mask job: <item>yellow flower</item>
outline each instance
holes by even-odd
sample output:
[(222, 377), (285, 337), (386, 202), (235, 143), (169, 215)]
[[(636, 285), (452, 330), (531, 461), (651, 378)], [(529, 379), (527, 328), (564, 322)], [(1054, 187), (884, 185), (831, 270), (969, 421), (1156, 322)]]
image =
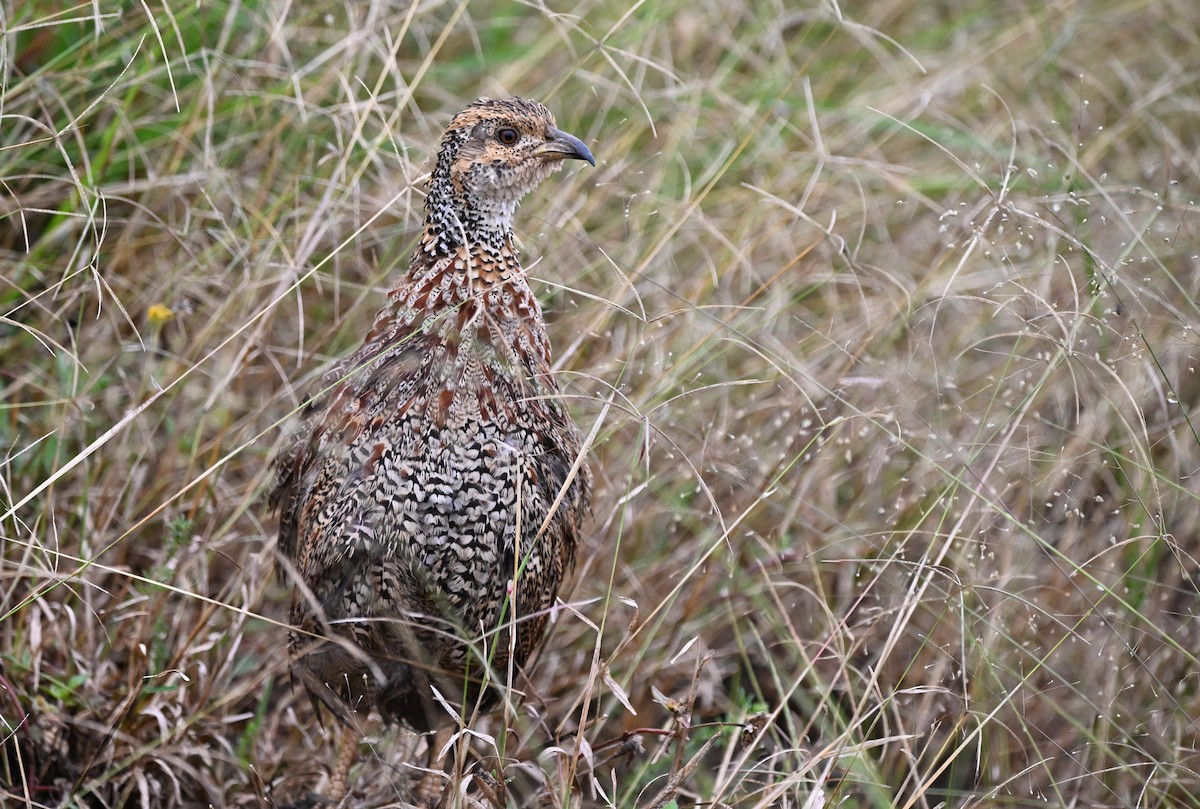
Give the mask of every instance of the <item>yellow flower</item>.
[(173, 311), (165, 305), (161, 303), (155, 303), (148, 308), (147, 315), (152, 325), (158, 326), (164, 323), (174, 315)]

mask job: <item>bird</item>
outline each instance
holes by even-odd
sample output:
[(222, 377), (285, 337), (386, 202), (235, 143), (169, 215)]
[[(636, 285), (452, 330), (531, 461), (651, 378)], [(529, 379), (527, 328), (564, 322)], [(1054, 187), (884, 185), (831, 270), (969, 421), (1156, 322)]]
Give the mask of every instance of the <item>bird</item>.
[[(523, 667), (541, 643), (563, 579), (571, 572), (590, 509), (591, 478), (579, 430), (568, 411), (554, 373), (546, 322), (519, 258), (512, 218), (520, 200), (570, 160), (596, 161), (582, 140), (557, 128), (553, 114), (537, 100), (481, 97), (453, 117), (442, 136), (427, 185), (423, 228), (409, 264), (357, 349), (333, 365), (302, 408), (298, 424), (277, 454), (271, 503), (279, 512), (277, 554), (293, 583), (288, 646), (291, 678), (348, 727), (372, 712), (423, 733), (452, 719), (440, 698), (470, 712), (495, 707), (508, 674)], [(343, 746), (335, 780), (343, 791), (350, 766)]]

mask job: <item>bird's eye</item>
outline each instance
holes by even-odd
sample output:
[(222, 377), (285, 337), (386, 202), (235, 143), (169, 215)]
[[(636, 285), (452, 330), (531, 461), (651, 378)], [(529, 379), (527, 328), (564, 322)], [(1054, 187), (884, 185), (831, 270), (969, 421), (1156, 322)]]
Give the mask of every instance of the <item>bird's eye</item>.
[(519, 134), (516, 129), (509, 127), (499, 128), (496, 134), (497, 140), (504, 145), (513, 145), (519, 140)]

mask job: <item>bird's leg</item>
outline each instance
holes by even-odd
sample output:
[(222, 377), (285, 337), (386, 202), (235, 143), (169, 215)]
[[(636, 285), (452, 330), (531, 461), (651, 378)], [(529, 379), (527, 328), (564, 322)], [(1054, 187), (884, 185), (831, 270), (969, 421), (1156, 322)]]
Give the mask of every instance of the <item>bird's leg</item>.
[(331, 773), (327, 797), (330, 802), (339, 803), (348, 792), (349, 784), (349, 772), (354, 762), (357, 748), (358, 734), (358, 729), (351, 725), (343, 725), (342, 745), (338, 753), (334, 771)]
[(416, 780), (412, 788), (414, 798), (428, 806), (441, 806), (453, 793), (453, 789), (449, 788), (450, 781), (445, 772), (446, 757), (442, 756), (441, 752), (451, 740), (454, 727), (441, 728), (429, 737), (424, 770), (420, 778)]
[(430, 744), (427, 753), (427, 760), (426, 765), (428, 769), (444, 769), (443, 757), (441, 752), (447, 745), (452, 737), (454, 731), (454, 727), (443, 727), (436, 731), (430, 740)]

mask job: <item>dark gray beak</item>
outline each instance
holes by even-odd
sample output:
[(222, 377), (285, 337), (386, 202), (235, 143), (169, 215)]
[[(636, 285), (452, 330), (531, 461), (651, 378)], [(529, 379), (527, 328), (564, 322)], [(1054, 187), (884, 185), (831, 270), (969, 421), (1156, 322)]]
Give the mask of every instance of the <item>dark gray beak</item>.
[(536, 150), (536, 154), (540, 155), (549, 160), (582, 159), (595, 166), (595, 161), (592, 154), (585, 144), (577, 137), (550, 126), (547, 130), (547, 142)]

